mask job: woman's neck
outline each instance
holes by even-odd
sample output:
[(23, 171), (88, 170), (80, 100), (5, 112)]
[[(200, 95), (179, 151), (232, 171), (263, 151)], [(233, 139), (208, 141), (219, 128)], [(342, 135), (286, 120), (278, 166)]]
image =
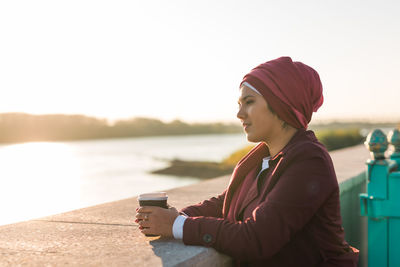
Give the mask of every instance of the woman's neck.
[(299, 130), (290, 126), (282, 130), (279, 134), (275, 135), (274, 138), (270, 138), (272, 139), (267, 141), (269, 142), (264, 142), (268, 147), (269, 148), (270, 156), (273, 157), (277, 154), (288, 144), (291, 139), (296, 133)]

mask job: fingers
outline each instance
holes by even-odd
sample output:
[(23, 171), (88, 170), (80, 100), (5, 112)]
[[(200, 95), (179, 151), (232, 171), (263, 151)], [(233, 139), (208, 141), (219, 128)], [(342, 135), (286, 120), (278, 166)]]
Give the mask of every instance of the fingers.
[(135, 216), (137, 220), (147, 220), (150, 214), (151, 213), (137, 213)]
[(163, 208), (155, 206), (143, 206), (141, 207), (140, 207), (136, 210), (138, 214), (139, 213), (150, 213), (155, 212)]
[(141, 220), (148, 220), (148, 219), (152, 213), (157, 214), (161, 211), (161, 212), (166, 210), (164, 209), (159, 207), (153, 206), (142, 206), (144, 207), (139, 207), (136, 209), (136, 213), (137, 212), (135, 216), (136, 218), (135, 222), (137, 223)]
[(141, 233), (146, 235), (147, 234), (156, 234), (149, 228), (141, 228), (143, 229), (138, 228), (141, 230)]
[(139, 220), (138, 222), (139, 226), (144, 227), (150, 227), (151, 225), (151, 223), (149, 221), (145, 220)]
[(167, 210), (163, 208), (154, 206), (144, 206), (136, 209), (137, 213), (135, 222), (139, 224), (139, 230), (144, 234), (160, 235), (168, 237), (172, 236), (172, 226), (175, 219), (179, 214), (176, 208), (170, 206)]
[(149, 216), (155, 211), (158, 210), (153, 208), (155, 207), (140, 207), (136, 209), (136, 213), (137, 212), (135, 216), (136, 220), (134, 221), (137, 223), (141, 220), (148, 220)]
[(146, 220), (141, 220), (137, 223), (139, 224), (139, 229), (141, 232), (141, 233), (146, 235), (148, 234), (152, 235), (156, 234), (154, 225), (150, 222)]
[(154, 207), (139, 207), (136, 209), (136, 213), (137, 212), (135, 216), (136, 218), (135, 222), (137, 223), (142, 220), (147, 220), (149, 215), (150, 214), (151, 214), (154, 209), (152, 208)]

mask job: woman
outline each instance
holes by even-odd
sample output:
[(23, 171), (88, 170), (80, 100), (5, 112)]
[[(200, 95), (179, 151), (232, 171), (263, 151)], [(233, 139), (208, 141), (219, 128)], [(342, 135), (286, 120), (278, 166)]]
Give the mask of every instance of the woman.
[(165, 209), (154, 207), (143, 207), (138, 209), (136, 219), (143, 234), (155, 234), (182, 239), (185, 244), (209, 246), (234, 258), (239, 266), (357, 266), (358, 252), (346, 243), (341, 222), (338, 184), (331, 159), (326, 149), (316, 138), (313, 132), (306, 130), (312, 115), (323, 103), (322, 88), (318, 73), (310, 67), (300, 62), (293, 62), (290, 57), (281, 57), (258, 66), (245, 76), (240, 86), (239, 110), (237, 116), (241, 121), (249, 141), (259, 143), (236, 166), (227, 189), (219, 196), (185, 208), (179, 214), (175, 208)]

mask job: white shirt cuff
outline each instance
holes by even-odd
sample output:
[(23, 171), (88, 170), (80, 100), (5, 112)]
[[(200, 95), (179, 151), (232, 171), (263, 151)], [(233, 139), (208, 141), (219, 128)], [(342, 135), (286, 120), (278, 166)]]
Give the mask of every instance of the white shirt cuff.
[(183, 216), (184, 215), (180, 215), (178, 216), (177, 216), (173, 224), (173, 228), (172, 229), (174, 238), (177, 239), (183, 239), (183, 229), (184, 223), (187, 217)]

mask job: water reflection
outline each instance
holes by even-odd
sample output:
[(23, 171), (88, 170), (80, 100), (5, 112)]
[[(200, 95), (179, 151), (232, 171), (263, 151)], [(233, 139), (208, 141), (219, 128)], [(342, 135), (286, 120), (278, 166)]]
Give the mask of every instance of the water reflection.
[(115, 139), (66, 142), (44, 142), (9, 145), (0, 145), (0, 225), (44, 216), (135, 196), (144, 192), (165, 190), (198, 182), (199, 179), (188, 177), (180, 177), (157, 175), (148, 173), (152, 170), (165, 167), (169, 163), (164, 159), (216, 160), (221, 160), (232, 152), (248, 144), (241, 133), (222, 135), (181, 136)]
[[(102, 140), (59, 143), (43, 142), (0, 146), (0, 200), (1, 206), (0, 225), (37, 218), (111, 201), (132, 197), (144, 192), (164, 190), (197, 182), (198, 179), (189, 177), (181, 178), (150, 174), (149, 171), (157, 168), (161, 168), (167, 165), (167, 161), (155, 159), (151, 148), (146, 153), (144, 144), (146, 140), (128, 139), (120, 140)], [(174, 146), (171, 142), (169, 145)]]

